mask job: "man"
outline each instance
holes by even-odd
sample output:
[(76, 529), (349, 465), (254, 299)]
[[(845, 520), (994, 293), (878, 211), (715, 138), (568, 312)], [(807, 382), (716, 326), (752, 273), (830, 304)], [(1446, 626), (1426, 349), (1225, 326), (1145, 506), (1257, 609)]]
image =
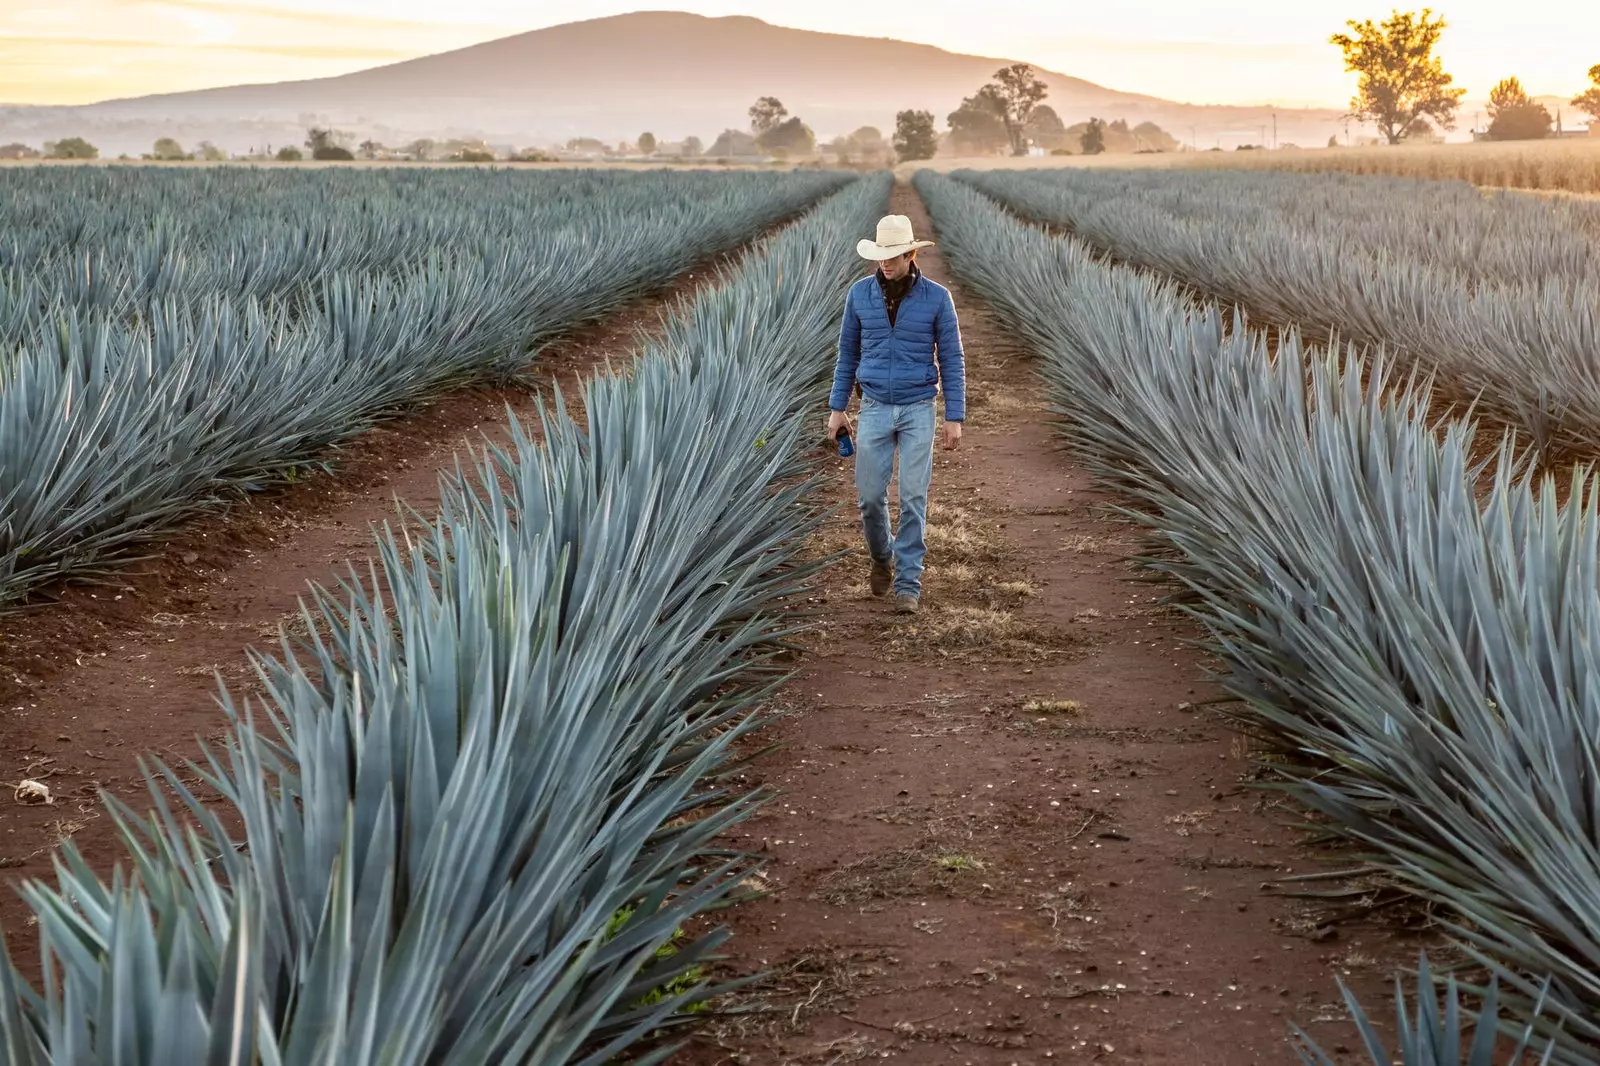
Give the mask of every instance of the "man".
[[(915, 239), (909, 218), (891, 214), (879, 220), (875, 240), (860, 240), (857, 254), (879, 265), (875, 272), (851, 285), (846, 298), (830, 401), (829, 438), (833, 440), (847, 423), (845, 412), (853, 386), (862, 394), (856, 439), (855, 474), (860, 514), (871, 561), (870, 588), (875, 597), (895, 591), (897, 610), (905, 614), (918, 610), (925, 548), (924, 528), (933, 461), (936, 393), (942, 385), (945, 405), (944, 447), (951, 450), (959, 445), (964, 417), (964, 360), (956, 312), (949, 290), (923, 277), (915, 261), (916, 251), (935, 242)], [(897, 452), (899, 456), (899, 526), (891, 541), (888, 512), (888, 487)]]

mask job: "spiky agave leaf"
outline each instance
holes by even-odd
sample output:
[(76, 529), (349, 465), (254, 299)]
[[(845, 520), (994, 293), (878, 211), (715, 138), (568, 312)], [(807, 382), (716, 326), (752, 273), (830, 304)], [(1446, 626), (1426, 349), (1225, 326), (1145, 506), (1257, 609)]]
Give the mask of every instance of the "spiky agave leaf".
[[(792, 293), (755, 271), (736, 282), (750, 291), (705, 302), (713, 309), (770, 307), (763, 325), (739, 342), (647, 352), (628, 377), (588, 385), (581, 424), (559, 407), (544, 412), (542, 442), (521, 431), (448, 483), (440, 517), (384, 533), (370, 578), (317, 592), (307, 608), (309, 637), (258, 663), (265, 703), (233, 705), (230, 739), (198, 769), (244, 828), (239, 837), (171, 771), (152, 784), (151, 816), (113, 807), (137, 874), (136, 885), (100, 885), (68, 845), (54, 890), (30, 886), (47, 947), (63, 959), (60, 982), (37, 995), (17, 987), (19, 1007), (0, 1016), (8, 1040), (73, 1016), (73, 1004), (107, 1000), (115, 968), (194, 956), (202, 973), (218, 973), (231, 909), (247, 888), (258, 933), (258, 1054), (282, 1063), (600, 1063), (659, 1029), (706, 991), (698, 981), (665, 996), (644, 996), (692, 972), (721, 941), (717, 931), (679, 939), (689, 919), (723, 900), (750, 863), (717, 855), (711, 841), (758, 799), (703, 788), (748, 728), (774, 677), (756, 667), (784, 625), (769, 607), (800, 583), (796, 541), (819, 521), (796, 462), (811, 397), (826, 375), (834, 312), (817, 294), (835, 291), (854, 266), (849, 237), (880, 212), (887, 184), (876, 179), (840, 195), (765, 250), (818, 275)], [(115, 940), (114, 916), (130, 900), (185, 943)], [(111, 1035), (88, 1027), (87, 1063)], [(770, 449), (748, 448), (754, 433), (767, 432)], [(194, 1013), (214, 1013), (197, 985)], [(619, 933), (611, 919), (633, 909)]]
[[(1492, 981), (1484, 992), (1476, 1019), (1470, 1020), (1463, 1003), (1462, 990), (1452, 977), (1439, 990), (1425, 953), (1420, 957), (1414, 1010), (1408, 1006), (1405, 989), (1398, 976), (1395, 981), (1395, 1006), (1398, 1038), (1397, 1055), (1392, 1056), (1353, 992), (1340, 981), (1342, 995), (1374, 1066), (1498, 1066), (1502, 1063), (1530, 1063), (1529, 1054), (1537, 1054), (1540, 1066), (1552, 1061), (1554, 1046), (1536, 1038), (1531, 1025), (1523, 1027), (1522, 1034), (1508, 1050), (1499, 1040), (1499, 1028), (1482, 1020), (1499, 1018), (1498, 984)], [(1334, 1060), (1297, 1024), (1292, 1027), (1296, 1051), (1304, 1066), (1336, 1066)]]
[(1507, 443), (1487, 471), (1470, 423), (1432, 424), (1426, 382), (1395, 380), (1382, 362), (1311, 352), (1292, 333), (1278, 338), (1276, 359), (1259, 333), (1227, 329), (1217, 308), (1195, 308), (1175, 285), (1093, 261), (1085, 249), (1005, 218), (974, 191), (933, 175), (919, 176), (955, 265), (1040, 352), (1068, 435), (1099, 475), (1134, 496), (1134, 514), (1179, 553), (1153, 563), (1187, 588), (1186, 607), (1204, 623), (1230, 671), (1221, 681), (1244, 702), (1239, 712), (1311, 769), (1290, 783), (1294, 792), (1374, 852), (1374, 860), (1457, 916), (1462, 945), (1493, 970), (1514, 1017), (1529, 1018), (1548, 974), (1546, 1013), (1535, 1028), (1559, 1043), (1553, 1062), (1587, 1062), (1600, 1036), (1600, 864), (1592, 792), (1600, 728), (1597, 508), (1585, 474), (1561, 507), (1551, 484), (1533, 485)]
[(1533, 443), (1589, 454), (1600, 419), (1600, 379), (1594, 374), (1592, 354), (1600, 341), (1593, 295), (1600, 282), (1600, 207), (1580, 201), (1549, 201), (1515, 194), (1487, 196), (1466, 183), (1323, 174), (1147, 170), (1117, 171), (1068, 168), (1042, 171), (961, 171), (957, 176), (1030, 218), (1062, 226), (1129, 263), (1164, 272), (1212, 297), (1243, 304), (1273, 322), (1402, 353), (1439, 373), (1451, 399), (1470, 402), (1525, 432)]
[[(265, 268), (275, 280), (246, 284), (229, 279), (250, 254), (220, 241), (212, 252), (184, 250), (183, 255), (226, 257), (210, 264), (222, 276), (158, 282), (147, 278), (132, 291), (92, 298), (71, 294), (61, 279), (33, 286), (53, 313), (10, 343), (0, 385), (0, 604), (55, 576), (102, 569), (116, 556), (229, 491), (252, 489), (403, 405), (464, 381), (504, 378), (558, 332), (588, 321), (839, 187), (845, 176), (790, 174), (729, 182), (726, 175), (658, 175), (650, 179), (541, 178), (533, 188), (575, 181), (597, 193), (599, 201), (561, 199), (561, 211), (546, 206), (515, 231), (502, 210), (524, 202), (525, 187), (503, 186), (501, 199), (448, 182), (441, 186), (479, 207), (462, 232), (436, 243), (437, 230), (425, 226), (406, 242), (398, 263), (370, 262), (350, 238), (339, 243), (353, 269), (316, 258), (329, 241), (301, 250), (294, 269)], [(148, 273), (162, 274), (173, 239), (157, 225)], [(397, 217), (392, 211), (365, 226), (379, 228)], [(90, 279), (108, 276), (104, 264), (88, 269)]]

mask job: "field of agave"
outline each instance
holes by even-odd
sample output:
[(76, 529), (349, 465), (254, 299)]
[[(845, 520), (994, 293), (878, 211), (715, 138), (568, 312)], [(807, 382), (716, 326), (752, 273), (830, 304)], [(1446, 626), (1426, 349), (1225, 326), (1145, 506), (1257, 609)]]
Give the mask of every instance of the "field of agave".
[(781, 175), (644, 173), (428, 174), (392, 169), (343, 174), (214, 169), (190, 172), (86, 168), (67, 170), (14, 169), (0, 175), (0, 214), (9, 222), (0, 251), (0, 605), (57, 576), (102, 569), (112, 557), (226, 492), (258, 487), (396, 408), (454, 384), (507, 376), (547, 339), (652, 289), (701, 258), (734, 247), (841, 186), (846, 176), (799, 172)]
[[(373, 572), (317, 594), (308, 611), (312, 640), (256, 662), (265, 696), (229, 704), (229, 731), (200, 771), (221, 800), (202, 802), (173, 767), (152, 767), (153, 814), (113, 810), (136, 880), (102, 881), (68, 842), (53, 886), (27, 885), (47, 968), (40, 986), (10, 957), (0, 964), (0, 1047), (8, 1064), (115, 1062), (126, 1064), (612, 1062), (706, 993), (697, 966), (720, 937), (684, 924), (729, 897), (752, 863), (707, 845), (758, 801), (709, 786), (755, 718), (772, 674), (763, 665), (786, 626), (773, 605), (809, 573), (794, 551), (819, 518), (804, 460), (836, 330), (836, 296), (858, 269), (852, 242), (883, 213), (888, 180), (787, 176), (506, 178), (475, 217), (454, 178), (353, 178), (341, 210), (304, 204), (305, 222), (266, 265), (237, 266), (245, 248), (272, 247), (265, 223), (218, 235), (225, 211), (188, 235), (213, 242), (182, 270), (216, 288), (181, 299), (157, 276), (141, 291), (59, 290), (30, 326), (34, 296), (15, 301), (8, 327), (33, 340), (0, 395), (40, 390), (6, 431), (7, 466), (26, 426), (65, 416), (75, 469), (134, 424), (167, 443), (169, 464), (207, 430), (230, 442), (249, 437), (225, 413), (253, 416), (263, 439), (224, 460), (199, 455), (182, 480), (133, 492), (139, 471), (120, 473), (117, 515), (64, 527), (82, 539), (176, 514), (186, 501), (299, 456), (401, 398), (378, 381), (387, 366), (419, 388), (508, 366), (546, 335), (844, 184), (675, 313), (623, 375), (596, 378), (581, 395), (582, 412), (542, 411), (542, 440), (515, 426), (511, 446), (484, 451), (448, 484), (439, 516), (378, 538)], [(393, 264), (360, 251), (367, 214), (400, 211), (417, 196), (443, 213), (442, 253)], [(100, 276), (95, 252), (61, 258), (16, 246), (11, 286), (42, 295), (46, 281)], [(267, 400), (308, 402), (349, 382), (343, 400), (309, 423), (268, 432)], [(51, 494), (65, 459), (21, 481), (62, 506), (99, 500), (88, 472)], [(117, 243), (96, 232), (106, 260), (149, 256), (177, 217)], [(319, 244), (351, 257), (350, 273), (310, 283), (302, 257)], [(201, 189), (173, 184), (151, 190), (146, 205), (197, 206)], [(562, 181), (592, 182), (607, 210), (591, 213)], [(124, 399), (109, 379), (179, 390)], [(58, 532), (55, 569), (88, 559)], [(49, 322), (69, 322), (56, 349), (38, 343)], [(209, 400), (224, 405), (193, 425), (180, 421)], [(198, 354), (176, 342), (200, 333), (216, 342)], [(661, 1062), (669, 1050), (647, 1046), (627, 1061)], [(402, 303), (404, 328), (381, 322), (393, 301)], [(287, 346), (297, 361), (272, 367), (270, 355)]]
[(1514, 193), (1486, 193), (1462, 183), (1263, 171), (1070, 170), (965, 172), (959, 176), (1028, 219), (1066, 228), (1121, 261), (1168, 274), (1208, 296), (1240, 305), (1271, 325), (1297, 326), (1305, 336), (1335, 335), (1438, 373), (1436, 390), (1446, 399), (1521, 430), (1533, 445), (1557, 453), (1592, 455), (1600, 421), (1600, 377), (1593, 354), (1600, 349), (1600, 202), (1541, 200)]
[[(1407, 203), (1464, 194), (1376, 182), (1364, 207), (1352, 181), (1267, 175), (966, 174), (964, 182), (925, 172), (916, 177), (955, 269), (1041, 355), (1065, 435), (1100, 475), (1132, 497), (1138, 518), (1164, 548), (1150, 563), (1180, 583), (1182, 604), (1207, 628), (1242, 720), (1276, 744), (1293, 793), (1353, 839), (1404, 886), (1441, 905), (1462, 948), (1496, 976), (1513, 1034), (1535, 1017), (1557, 1063), (1593, 1063), (1600, 1038), (1600, 765), (1600, 505), (1582, 469), (1563, 503), (1553, 481), (1522, 478), (1509, 445), (1491, 450), (1492, 491), (1478, 498), (1484, 472), (1471, 421), (1436, 424), (1428, 386), (1389, 357), (1315, 347), (1293, 328), (1274, 336), (1230, 323), (1226, 309), (1194, 300), (1191, 286), (1235, 296), (1271, 295), (1286, 320), (1338, 324), (1345, 335), (1440, 340), (1423, 354), (1440, 361), (1472, 335), (1452, 314), (1482, 326), (1489, 345), (1521, 339), (1521, 358), (1468, 349), (1509, 381), (1556, 380), (1567, 400), (1593, 389), (1596, 265), (1593, 249), (1557, 240), (1562, 226), (1595, 225), (1579, 210), (1465, 199), (1460, 223), (1407, 221)], [(1135, 264), (1166, 267), (1180, 279), (1109, 262), (1087, 244), (1019, 221), (980, 189), (1033, 216), (1064, 223)], [(1424, 239), (1452, 268), (1424, 264)], [(1512, 292), (1542, 297), (1536, 308), (1513, 306)], [(1544, 358), (1554, 338), (1572, 342), (1565, 355)], [(1521, 260), (1536, 281), (1515, 289)], [(1290, 240), (1276, 219), (1298, 218)]]

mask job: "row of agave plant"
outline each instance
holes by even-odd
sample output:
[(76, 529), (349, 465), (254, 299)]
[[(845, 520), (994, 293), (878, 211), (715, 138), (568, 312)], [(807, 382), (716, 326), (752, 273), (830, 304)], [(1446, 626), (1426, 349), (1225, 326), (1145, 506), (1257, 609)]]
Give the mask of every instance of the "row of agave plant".
[(228, 708), (228, 739), (193, 767), (221, 799), (204, 802), (172, 768), (150, 765), (151, 814), (112, 807), (131, 863), (107, 884), (66, 844), (54, 886), (28, 884), (46, 970), (38, 988), (8, 959), (0, 968), (0, 1046), (13, 1066), (53, 1064), (447, 1064), (664, 1062), (674, 1022), (712, 991), (696, 974), (723, 934), (692, 921), (733, 898), (753, 860), (716, 849), (715, 837), (762, 798), (730, 787), (737, 742), (759, 723), (788, 624), (777, 603), (809, 579), (797, 545), (820, 521), (810, 460), (816, 404), (835, 334), (834, 297), (858, 266), (850, 238), (872, 224), (887, 200), (886, 175), (857, 181), (766, 242), (714, 288), (678, 305), (666, 333), (619, 373), (585, 385), (577, 418), (560, 402), (541, 409), (537, 436), (523, 426), (446, 479), (438, 518), (410, 515), (380, 535), (370, 572), (316, 593), (305, 611), (312, 636), (256, 662), (265, 697)]
[(1130, 510), (1166, 548), (1148, 562), (1179, 583), (1178, 600), (1207, 628), (1241, 719), (1277, 744), (1288, 789), (1351, 837), (1400, 883), (1443, 906), (1459, 947), (1493, 974), (1508, 1033), (1546, 1043), (1555, 1063), (1595, 1063), (1600, 1037), (1600, 681), (1600, 520), (1594, 487), (1580, 471), (1563, 505), (1552, 480), (1533, 481), (1502, 441), (1486, 499), (1475, 494), (1485, 472), (1471, 422), (1430, 422), (1428, 384), (1351, 350), (1312, 350), (1292, 331), (1273, 338), (1199, 304), (1173, 280), (1102, 261), (1088, 246), (1020, 222), (967, 184), (926, 172), (916, 177), (955, 268), (1039, 354), (1068, 441), (1099, 476), (1131, 498)]
[(1241, 304), (1266, 321), (1389, 351), (1438, 373), (1440, 398), (1519, 429), (1539, 448), (1553, 454), (1592, 455), (1600, 418), (1600, 378), (1593, 359), (1600, 342), (1600, 205), (1579, 201), (1549, 201), (1510, 191), (1487, 195), (1465, 183), (1280, 172), (1077, 171), (962, 173), (961, 177), (1031, 220), (1062, 226), (1123, 261), (1169, 274), (1209, 296)]
[(0, 174), (0, 214), (9, 224), (0, 238), (0, 336), (9, 348), (30, 328), (53, 322), (64, 312), (95, 310), (135, 318), (161, 302), (200, 307), (218, 298), (271, 300), (295, 297), (303, 286), (333, 272), (389, 274), (434, 255), (488, 258), (507, 244), (566, 240), (591, 249), (651, 235), (651, 229), (690, 233), (719, 225), (741, 235), (742, 208), (754, 190), (827, 183), (816, 175), (756, 175), (745, 173), (612, 173), (594, 170), (433, 172), (399, 170), (290, 172), (244, 168), (180, 171), (135, 167), (46, 172), (24, 169)]
[[(614, 175), (609, 183), (588, 176), (500, 175), (467, 195), (458, 174), (409, 179), (418, 195), (374, 207), (351, 195), (334, 195), (324, 215), (278, 228), (254, 217), (192, 253), (171, 248), (173, 277), (209, 280), (191, 297), (112, 300), (110, 309), (74, 307), (65, 296), (46, 305), (42, 324), (0, 355), (0, 605), (55, 577), (104, 568), (113, 558), (229, 492), (247, 491), (302, 465), (391, 411), (454, 385), (511, 376), (550, 338), (665, 282), (706, 256), (729, 249), (841, 187), (845, 175)], [(337, 254), (319, 269), (321, 243), (347, 248), (444, 196), (473, 206), (449, 245), (426, 245), (432, 230), (420, 227), (409, 253), (373, 269), (337, 270)], [(238, 271), (294, 278), (294, 286), (265, 300), (235, 292)], [(515, 224), (531, 190), (557, 193), (554, 208), (531, 212), (532, 228)], [(292, 269), (278, 262), (283, 248), (262, 243), (271, 232), (294, 246)], [(158, 172), (144, 178), (155, 184), (221, 180)], [(147, 238), (165, 248), (165, 214)], [(303, 194), (305, 175), (280, 175)], [(55, 210), (65, 215), (79, 206), (59, 199)], [(567, 183), (593, 196), (575, 201)], [(337, 243), (318, 226), (344, 231)], [(249, 188), (267, 179), (244, 175)], [(143, 216), (119, 216), (126, 227)]]

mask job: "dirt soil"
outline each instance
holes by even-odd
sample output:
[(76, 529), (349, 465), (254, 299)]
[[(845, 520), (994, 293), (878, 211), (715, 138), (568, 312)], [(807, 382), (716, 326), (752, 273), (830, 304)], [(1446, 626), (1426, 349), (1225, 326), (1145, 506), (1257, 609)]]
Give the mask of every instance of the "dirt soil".
[[(554, 385), (571, 404), (583, 379), (628, 356), (678, 300), (717, 280), (717, 270), (749, 249), (711, 256), (650, 297), (635, 301), (602, 323), (575, 332), (540, 351), (525, 382), (513, 387), (463, 389), (359, 435), (332, 457), (333, 471), (241, 500), (150, 545), (145, 558), (114, 572), (103, 584), (56, 585), (19, 612), (0, 617), (0, 897), (0, 926), (20, 958), (33, 917), (13, 887), (22, 879), (51, 878), (50, 852), (62, 839), (73, 838), (95, 868), (107, 870), (122, 853), (97, 796), (102, 788), (144, 810), (144, 784), (135, 761), (147, 752), (175, 765), (199, 755), (196, 738), (219, 739), (226, 724), (215, 699), (220, 677), (235, 695), (249, 692), (255, 679), (245, 649), (276, 650), (281, 629), (300, 626), (300, 601), (311, 582), (332, 586), (371, 557), (372, 530), (400, 518), (399, 500), (428, 515), (440, 501), (439, 478), (486, 441), (507, 442), (507, 407), (537, 436), (537, 402), (552, 403)], [(13, 802), (13, 788), (23, 779), (37, 780), (51, 791), (50, 805)]]
[[(1125, 558), (1141, 548), (1136, 527), (1102, 509), (1110, 501), (1056, 444), (1030, 362), (976, 298), (961, 291), (934, 247), (919, 254), (925, 275), (954, 288), (968, 359), (968, 420), (960, 450), (936, 452), (922, 611), (908, 618), (868, 592), (848, 460), (836, 460), (838, 512), (813, 546), (817, 554), (856, 549), (815, 591), (823, 616), (797, 676), (780, 697), (791, 714), (758, 741), (785, 747), (754, 765), (745, 782), (777, 789), (777, 799), (734, 833), (733, 843), (766, 855), (768, 897), (731, 911), (729, 957), (719, 976), (766, 975), (718, 1006), (692, 1046), (671, 1061), (687, 1066), (835, 1064), (884, 1059), (928, 1066), (1095, 1061), (1196, 1066), (1295, 1062), (1287, 1037), (1292, 1020), (1345, 1062), (1358, 1045), (1334, 978), (1344, 977), (1374, 1016), (1390, 1017), (1390, 974), (1436, 942), (1394, 923), (1341, 913), (1386, 897), (1378, 886), (1343, 880), (1292, 883), (1281, 879), (1353, 866), (1305, 843), (1303, 812), (1254, 787), (1250, 743), (1203, 703), (1221, 694), (1205, 682), (1197, 628), (1158, 602), (1164, 593)], [(902, 182), (890, 208), (933, 230), (920, 198)], [(1298, 890), (1349, 893), (1331, 900), (1290, 898)]]
[[(1287, 1022), (1299, 1021), (1332, 1050), (1355, 1045), (1333, 978), (1345, 974), (1375, 1013), (1387, 1014), (1387, 976), (1425, 944), (1399, 925), (1336, 916), (1383, 890), (1347, 881), (1283, 884), (1280, 878), (1326, 869), (1330, 855), (1302, 845), (1297, 812), (1250, 788), (1249, 744), (1209, 710), (1195, 630), (1157, 602), (1161, 594), (1123, 557), (1137, 548), (1134, 528), (1098, 509), (1108, 501), (1054, 444), (1033, 369), (977, 301), (955, 287), (969, 353), (969, 423), (961, 450), (938, 453), (923, 612), (904, 619), (868, 595), (846, 462), (834, 460), (841, 509), (812, 550), (857, 549), (814, 590), (824, 621), (781, 701), (792, 713), (752, 744), (787, 744), (754, 764), (746, 781), (776, 787), (781, 795), (728, 843), (767, 853), (769, 897), (734, 910), (726, 975), (766, 974), (717, 1008), (676, 1064), (837, 1064), (882, 1058), (920, 1064), (1103, 1062), (1217, 1064), (1288, 1063)], [(101, 585), (54, 588), (52, 601), (0, 620), (0, 782), (42, 780), (55, 802), (27, 807), (0, 790), (0, 927), (24, 956), (30, 913), (11, 889), (22, 878), (49, 878), (49, 849), (70, 836), (103, 871), (119, 852), (96, 797), (102, 787), (142, 807), (136, 759), (145, 752), (180, 761), (223, 725), (214, 701), (218, 675), (236, 692), (250, 686), (247, 647), (272, 648), (309, 582), (329, 583), (369, 555), (370, 526), (394, 518), (396, 498), (426, 512), (438, 503), (437, 473), (484, 436), (501, 437), (505, 406), (531, 412), (533, 391), (467, 390), (359, 437), (338, 456), (337, 472), (257, 496), (152, 545), (149, 557)], [(586, 376), (627, 351), (676, 296), (710, 280), (704, 264), (670, 290), (548, 350), (539, 358), (537, 392)], [(916, 193), (900, 184), (892, 207), (931, 229)], [(921, 258), (929, 277), (951, 284), (935, 248)], [(1287, 897), (1296, 887), (1350, 894), (1312, 902)]]

